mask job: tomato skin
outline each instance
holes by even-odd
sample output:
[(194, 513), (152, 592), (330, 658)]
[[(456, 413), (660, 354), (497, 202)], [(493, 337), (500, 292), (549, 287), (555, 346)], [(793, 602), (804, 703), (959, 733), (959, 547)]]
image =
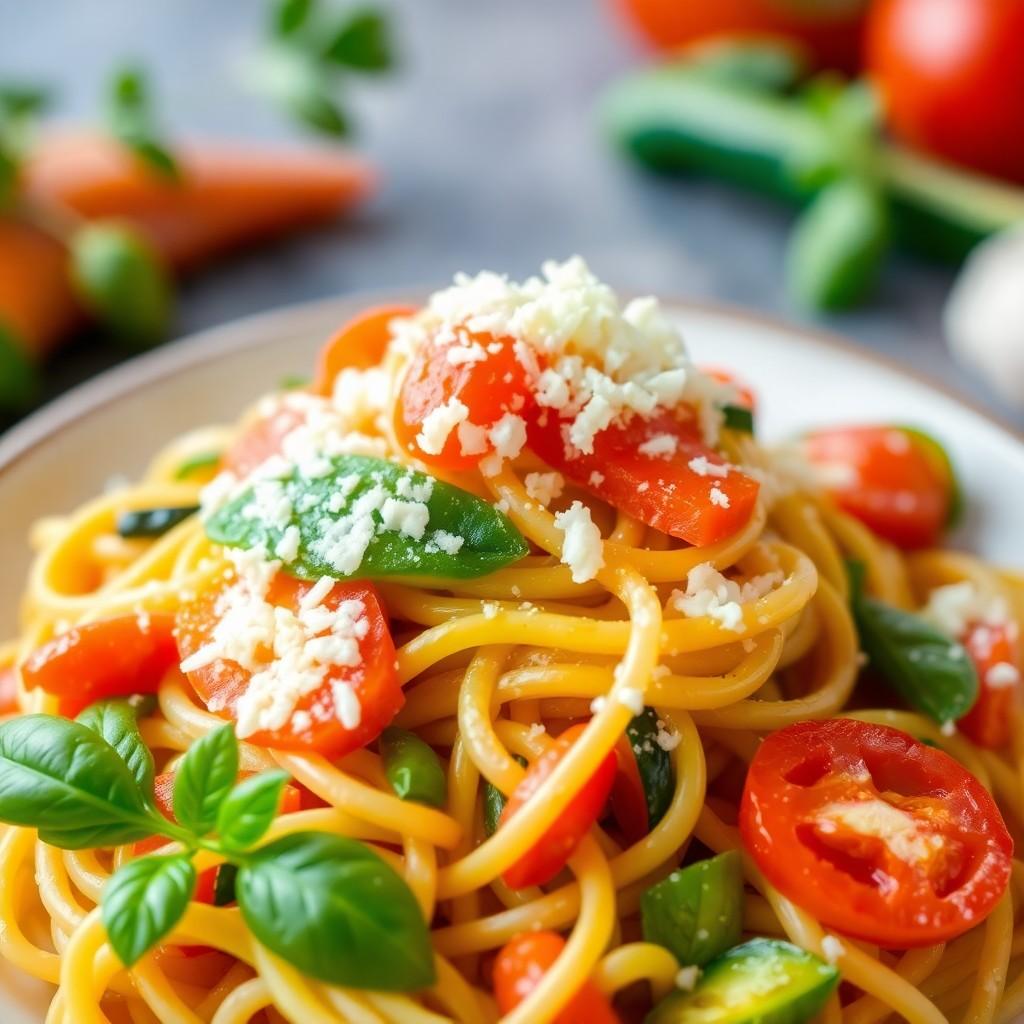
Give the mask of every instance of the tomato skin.
[(979, 682), (979, 696), (974, 706), (957, 724), (958, 728), (976, 744), (989, 749), (996, 749), (1006, 746), (1012, 737), (1012, 726), (1020, 691), (1019, 670), (1017, 681), (1007, 685), (995, 685), (988, 681), (989, 674), (996, 665), (1009, 665), (1016, 671), (1019, 664), (1016, 624), (1010, 623), (994, 624), (974, 623), (961, 640), (977, 670)]
[[(766, 737), (751, 763), (741, 803), (739, 822), (742, 842), (770, 883), (832, 930), (893, 950), (946, 942), (978, 924), (994, 908), (1009, 882), (1013, 844), (993, 799), (981, 784), (951, 757), (893, 728), (847, 719), (799, 723)], [(835, 808), (859, 808), (859, 818), (852, 822), (836, 816)], [(883, 839), (895, 815), (900, 829), (891, 840)]]
[[(734, 534), (748, 522), (754, 511), (759, 490), (757, 482), (736, 469), (724, 477), (701, 476), (687, 465), (694, 458), (702, 456), (719, 465), (725, 461), (703, 442), (695, 415), (685, 406), (672, 413), (664, 412), (647, 419), (635, 416), (621, 426), (613, 424), (593, 436), (593, 454), (577, 454), (569, 459), (562, 435), (563, 422), (551, 413), (543, 413), (528, 424), (528, 437), (531, 448), (553, 468), (608, 503), (655, 528), (696, 546), (707, 546)], [(653, 458), (639, 453), (640, 445), (662, 433), (676, 438), (677, 448), (671, 458)], [(712, 502), (710, 492), (717, 489), (725, 495), (727, 507)]]
[(73, 628), (36, 649), (21, 666), (24, 683), (28, 689), (39, 688), (59, 698), (58, 713), (73, 718), (90, 704), (102, 699), (155, 693), (165, 674), (177, 661), (177, 649), (173, 633), (175, 622), (173, 614), (153, 612), (144, 616), (130, 615), (94, 621)]
[[(569, 802), (560, 816), (540, 838), (535, 845), (505, 871), (502, 877), (506, 884), (515, 889), (546, 884), (563, 868), (592, 825), (596, 822), (603, 809), (613, 784), (617, 766), (616, 754), (612, 750), (600, 764), (594, 774)], [(525, 776), (509, 798), (499, 819), (499, 827), (522, 808), (568, 753), (586, 728), (583, 724), (571, 727), (559, 736), (549, 750), (532, 763)]]
[(1024, 4), (1019, 0), (875, 0), (868, 17), (866, 51), (868, 71), (881, 92), (890, 128), (897, 137), (912, 146), (985, 173), (1024, 183), (1024, 138), (1019, 128), (1024, 119), (1024, 61), (1021, 54), (1021, 41), (1024, 36)]
[(410, 316), (416, 311), (411, 307), (396, 305), (386, 305), (368, 309), (347, 322), (325, 343), (318, 355), (312, 388), (314, 393), (330, 397), (335, 379), (343, 369), (352, 368), (363, 370), (378, 365), (383, 358), (390, 339), (389, 324), (393, 319)]
[(660, 48), (671, 49), (704, 40), (726, 37), (772, 37), (798, 41), (823, 66), (853, 71), (859, 66), (863, 16), (868, 0), (854, 0), (837, 8), (835, 3), (822, 3), (818, 12), (812, 4), (794, 2), (790, 0), (715, 0), (711, 2), (688, 2), (677, 0), (618, 0), (618, 5), (649, 41)]
[[(494, 965), (494, 991), (501, 1014), (508, 1014), (526, 999), (564, 950), (566, 943), (560, 935), (549, 930), (521, 934), (512, 938), (500, 951)], [(591, 980), (587, 980), (577, 993), (554, 1019), (552, 1024), (619, 1024), (619, 1019), (606, 998)]]
[(862, 522), (877, 535), (902, 548), (909, 549), (932, 546), (938, 543), (950, 515), (954, 488), (952, 480), (916, 437), (901, 428), (885, 426), (855, 426), (814, 431), (803, 440), (803, 451), (813, 466), (823, 471), (840, 470), (839, 476), (849, 476), (849, 480), (826, 481), (826, 490), (841, 509)]
[[(369, 631), (358, 643), (363, 662), (353, 668), (334, 667), (318, 690), (300, 699), (296, 710), (320, 709), (320, 713), (313, 713), (311, 727), (299, 733), (289, 728), (252, 733), (246, 740), (273, 749), (312, 751), (334, 758), (369, 744), (388, 725), (405, 701), (395, 670), (395, 652), (385, 612), (374, 587), (366, 581), (338, 581), (323, 605), (333, 609), (346, 600), (359, 600), (365, 605)], [(219, 659), (188, 674), (189, 681), (208, 709), (224, 718), (233, 719), (235, 706), (250, 682), (250, 673), (235, 662)], [(217, 605), (228, 584), (207, 591), (179, 610), (177, 619), (179, 652), (182, 661), (208, 643), (219, 620)], [(362, 718), (356, 727), (348, 730), (335, 715), (331, 683), (338, 681), (350, 683), (362, 707)], [(268, 602), (295, 611), (311, 585), (279, 572), (271, 587)]]

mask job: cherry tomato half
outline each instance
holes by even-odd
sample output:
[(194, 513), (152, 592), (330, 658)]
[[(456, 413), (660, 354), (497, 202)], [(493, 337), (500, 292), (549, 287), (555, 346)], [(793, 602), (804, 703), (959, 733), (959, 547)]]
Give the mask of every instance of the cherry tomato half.
[(979, 695), (973, 707), (957, 724), (959, 729), (975, 743), (986, 748), (997, 749), (1010, 742), (1020, 689), (1019, 654), (1017, 648), (1017, 628), (1015, 623), (986, 624), (976, 623), (970, 626), (962, 641), (977, 670), (979, 685)]
[(750, 765), (740, 808), (741, 840), (771, 884), (831, 929), (893, 950), (946, 942), (982, 922), (1001, 897), (1009, 881), (1013, 844), (997, 807), (987, 790), (954, 759), (896, 729), (848, 719), (795, 724), (765, 738)]
[(389, 324), (393, 319), (410, 316), (415, 312), (414, 308), (398, 305), (375, 307), (365, 311), (342, 326), (337, 332), (322, 348), (318, 356), (312, 389), (316, 394), (331, 396), (335, 379), (342, 370), (347, 368), (366, 369), (376, 366), (381, 362), (390, 340)]

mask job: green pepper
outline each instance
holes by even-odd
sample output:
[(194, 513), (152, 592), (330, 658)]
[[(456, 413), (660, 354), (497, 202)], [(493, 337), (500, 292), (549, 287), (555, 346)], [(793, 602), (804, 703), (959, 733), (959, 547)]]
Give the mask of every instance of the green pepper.
[(401, 799), (417, 802), (440, 808), (445, 806), (447, 799), (447, 781), (445, 772), (440, 760), (432, 748), (413, 733), (394, 727), (389, 727), (380, 735), (379, 748), (383, 763), (385, 775), (392, 788)]
[(119, 535), (125, 538), (154, 538), (162, 535), (197, 512), (199, 506), (183, 506), (181, 507), (160, 507), (125, 511), (118, 516), (116, 528)]

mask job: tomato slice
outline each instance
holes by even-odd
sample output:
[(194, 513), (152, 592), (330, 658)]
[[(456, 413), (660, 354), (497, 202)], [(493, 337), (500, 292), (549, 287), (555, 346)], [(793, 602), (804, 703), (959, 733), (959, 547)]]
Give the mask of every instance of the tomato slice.
[(861, 521), (879, 536), (903, 548), (928, 547), (938, 542), (953, 510), (956, 485), (950, 465), (938, 445), (914, 431), (898, 427), (878, 426), (857, 426), (814, 432), (805, 438), (803, 449), (810, 462), (821, 472), (826, 490), (843, 510)]
[(405, 374), (395, 413), (395, 430), (398, 441), (426, 463), (447, 470), (464, 470), (472, 467), (493, 450), (493, 443), (482, 435), (466, 445), (458, 427), (452, 429), (438, 448), (424, 449), (425, 440), (421, 432), (429, 415), (454, 400), (466, 407), (466, 422), (477, 428), (490, 428), (507, 413), (519, 414), (534, 403), (526, 370), (516, 354), (513, 339), (460, 330), (449, 340), (429, 342), (418, 348)]
[[(528, 426), (529, 444), (542, 459), (580, 486), (646, 524), (696, 546), (707, 546), (734, 534), (748, 522), (754, 510), (759, 489), (757, 481), (733, 468), (724, 477), (695, 470), (690, 463), (725, 466), (724, 459), (704, 443), (695, 413), (685, 406), (672, 413), (665, 412), (646, 419), (634, 416), (622, 426), (613, 424), (593, 436), (593, 454), (584, 454), (568, 449), (562, 434), (563, 422), (548, 412), (535, 417)], [(669, 456), (643, 454), (641, 447), (656, 442), (668, 436)]]
[(177, 661), (177, 650), (173, 633), (175, 622), (173, 614), (154, 612), (99, 620), (74, 627), (35, 650), (22, 665), (23, 680), (28, 689), (39, 688), (59, 698), (58, 713), (73, 718), (90, 704), (103, 699), (155, 693), (165, 674)]
[[(527, 998), (564, 950), (566, 942), (559, 934), (549, 931), (537, 931), (514, 936), (500, 951), (495, 962), (493, 979), (495, 995), (502, 1015), (508, 1014)], [(606, 998), (592, 981), (587, 980), (569, 1002), (553, 1020), (551, 1024), (619, 1024), (619, 1018)]]
[(1017, 648), (1017, 628), (1015, 623), (984, 624), (976, 623), (971, 625), (961, 641), (968, 652), (976, 668), (980, 685), (978, 699), (967, 715), (958, 721), (958, 728), (975, 743), (994, 750), (1010, 742), (1020, 687), (1019, 656)]
[[(612, 750), (599, 765), (596, 772), (569, 802), (560, 816), (541, 837), (536, 844), (506, 870), (502, 877), (506, 884), (514, 889), (546, 884), (558, 874), (601, 813), (611, 790), (616, 773), (617, 757)], [(571, 727), (559, 736), (548, 750), (532, 764), (506, 804), (499, 819), (499, 827), (521, 809), (556, 768), (582, 734), (586, 726), (581, 724)]]
[(331, 396), (336, 376), (345, 368), (367, 369), (378, 365), (382, 360), (390, 340), (389, 324), (393, 319), (410, 316), (416, 311), (411, 307), (396, 305), (387, 305), (368, 309), (346, 323), (325, 343), (318, 355), (312, 388), (315, 394)]
[[(294, 714), (284, 728), (254, 732), (245, 739), (262, 746), (290, 750), (312, 750), (333, 758), (369, 744), (387, 726), (405, 701), (395, 670), (395, 652), (385, 613), (375, 589), (367, 581), (338, 581), (322, 603), (324, 608), (334, 612), (345, 601), (361, 601), (368, 629), (358, 641), (360, 663), (353, 666), (331, 665), (318, 688), (299, 699), (294, 710), (302, 713), (297, 725)], [(186, 673), (195, 691), (210, 711), (223, 717), (237, 721), (237, 704), (252, 682), (252, 672), (235, 661), (220, 658)], [(228, 581), (184, 606), (178, 613), (178, 643), (182, 662), (213, 641), (215, 629), (233, 598), (232, 589), (239, 585)], [(267, 594), (268, 603), (298, 615), (301, 599), (314, 586), (278, 572)], [(335, 703), (335, 688), (339, 683), (349, 686), (361, 708), (358, 723), (347, 727), (340, 718)], [(277, 655), (267, 650), (264, 664), (269, 667)]]
[(766, 737), (751, 763), (739, 811), (742, 841), (768, 880), (782, 893), (836, 931), (888, 948), (901, 949), (948, 941), (980, 923), (1000, 900), (1010, 877), (1013, 844), (995, 802), (984, 787), (954, 759), (898, 730), (853, 719), (798, 723)]
[(733, 372), (725, 368), (702, 366), (701, 372), (715, 380), (735, 387), (737, 392), (736, 404), (752, 411), (756, 411), (756, 397), (751, 387), (739, 380)]

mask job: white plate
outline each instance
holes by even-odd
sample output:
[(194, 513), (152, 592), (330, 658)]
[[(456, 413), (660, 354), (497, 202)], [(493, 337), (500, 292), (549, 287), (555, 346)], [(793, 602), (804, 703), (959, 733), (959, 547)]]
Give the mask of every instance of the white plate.
[[(347, 317), (369, 305), (387, 301), (409, 302), (410, 296), (371, 295), (317, 303), (258, 316), (209, 331), (129, 363), (81, 387), (36, 414), (0, 440), (0, 506), (3, 510), (0, 557), (6, 583), (0, 601), (0, 637), (14, 633), (20, 589), (30, 560), (25, 539), (29, 524), (39, 516), (66, 511), (98, 492), (113, 477), (138, 473), (161, 443), (182, 432), (207, 423), (230, 421), (252, 400), (290, 374), (307, 373), (319, 344)], [(1024, 568), (1020, 509), (1024, 508), (1024, 445), (1014, 432), (932, 385), (837, 340), (725, 309), (669, 304), (699, 362), (735, 369), (758, 392), (758, 433), (774, 440), (814, 425), (847, 422), (892, 422), (918, 425), (942, 439), (959, 467), (967, 498), (968, 515), (953, 542), (1012, 566)], [(0, 964), (0, 1019), (6, 1024), (36, 1024), (44, 1018), (47, 995)]]

